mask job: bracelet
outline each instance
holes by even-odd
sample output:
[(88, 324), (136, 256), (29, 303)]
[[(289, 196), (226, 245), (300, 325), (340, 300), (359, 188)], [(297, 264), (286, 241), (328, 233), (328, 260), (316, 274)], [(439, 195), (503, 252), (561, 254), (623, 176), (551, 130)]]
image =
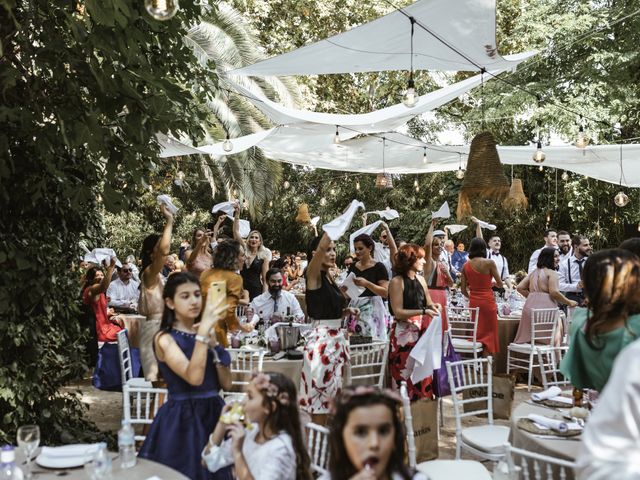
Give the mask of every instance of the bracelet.
[(209, 345), (210, 337), (208, 337), (201, 335), (197, 334), (195, 337), (195, 340), (204, 344), (208, 346)]

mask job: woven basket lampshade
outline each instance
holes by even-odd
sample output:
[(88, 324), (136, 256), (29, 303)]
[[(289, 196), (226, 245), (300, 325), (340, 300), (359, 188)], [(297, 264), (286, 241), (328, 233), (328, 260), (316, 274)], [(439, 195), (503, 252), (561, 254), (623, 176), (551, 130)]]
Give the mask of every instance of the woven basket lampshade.
[(310, 223), (311, 219), (308, 208), (308, 204), (304, 203), (303, 203), (299, 205), (298, 210), (297, 217), (296, 215), (295, 221), (299, 223)]
[(375, 184), (376, 187), (381, 189), (386, 188), (393, 188), (393, 179), (391, 175), (392, 174), (378, 173), (376, 177)]
[(472, 202), (485, 199), (497, 201), (502, 201), (507, 195), (509, 191), (509, 181), (502, 168), (498, 154), (494, 137), (490, 132), (481, 132), (474, 137), (471, 143), (464, 180), (459, 196), (457, 212), (458, 220), (472, 214)]
[(528, 208), (528, 200), (524, 193), (523, 188), (522, 179), (513, 179), (509, 193), (506, 199), (504, 200), (503, 205), (506, 209), (511, 211), (524, 210)]

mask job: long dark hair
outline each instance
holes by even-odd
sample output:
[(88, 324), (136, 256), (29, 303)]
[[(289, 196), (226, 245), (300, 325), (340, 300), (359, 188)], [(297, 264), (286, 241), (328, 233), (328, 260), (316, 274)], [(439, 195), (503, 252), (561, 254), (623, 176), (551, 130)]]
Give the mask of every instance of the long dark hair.
[(384, 392), (372, 387), (367, 387), (367, 393), (358, 394), (358, 389), (363, 387), (347, 387), (335, 401), (336, 411), (331, 425), (329, 437), (330, 457), (329, 471), (332, 480), (348, 480), (358, 472), (348, 456), (343, 437), (343, 432), (351, 412), (358, 407), (367, 407), (377, 405), (384, 405), (391, 411), (395, 433), (393, 442), (394, 447), (386, 470), (390, 479), (393, 473), (398, 474), (405, 480), (410, 480), (412, 476), (404, 461), (406, 452), (405, 439), (405, 429), (400, 414), (398, 401)]
[[(296, 480), (313, 480), (310, 468), (310, 458), (302, 436), (302, 430), (298, 407), (296, 388), (292, 380), (280, 373), (274, 372), (266, 372), (262, 375), (269, 376), (269, 384), (277, 387), (277, 391), (272, 394), (262, 391), (263, 397), (263, 405), (269, 412), (265, 420), (265, 424), (271, 432), (285, 432), (291, 437), (294, 451), (296, 455)], [(282, 397), (286, 398), (286, 403), (281, 402)]]
[(152, 257), (153, 251), (158, 242), (160, 238), (160, 234), (154, 233), (147, 236), (143, 241), (140, 253), (141, 264), (142, 263), (139, 277), (142, 279), (142, 275), (144, 271), (153, 261)]
[(94, 284), (96, 275), (98, 271), (100, 271), (104, 272), (102, 268), (97, 266), (93, 266), (86, 271), (85, 276), (85, 282), (83, 288), (82, 287), (83, 292), (88, 287)]
[[(585, 330), (587, 343), (594, 348), (604, 348), (604, 345), (596, 345), (595, 338), (606, 324), (622, 319), (626, 320), (630, 314), (640, 313), (640, 261), (634, 254), (629, 251), (621, 249), (609, 249), (597, 252), (589, 256), (583, 268), (582, 277), (584, 294), (588, 302), (588, 311)], [(640, 332), (630, 332), (637, 337)]]
[(319, 244), (322, 237), (320, 236), (315, 236), (309, 243), (307, 249), (307, 258), (310, 263), (312, 259), (314, 250), (317, 250)]
[(214, 252), (213, 261), (214, 268), (237, 271), (238, 257), (243, 247), (237, 240), (227, 240), (218, 244)]
[(487, 246), (486, 242), (481, 238), (477, 237), (472, 239), (469, 247), (468, 254), (468, 259), (478, 258), (476, 257), (486, 258), (487, 254)]
[[(179, 286), (188, 283), (193, 283), (200, 286), (199, 279), (191, 273), (187, 272), (177, 272), (169, 276), (163, 290), (163, 300), (169, 298), (173, 299)], [(172, 328), (175, 321), (175, 310), (168, 308), (165, 304), (161, 321), (160, 330), (162, 332), (169, 332)], [(195, 321), (197, 323), (200, 318), (201, 313)]]
[(555, 269), (555, 257), (556, 249), (553, 247), (546, 247), (541, 250), (537, 260), (537, 268), (544, 268)]

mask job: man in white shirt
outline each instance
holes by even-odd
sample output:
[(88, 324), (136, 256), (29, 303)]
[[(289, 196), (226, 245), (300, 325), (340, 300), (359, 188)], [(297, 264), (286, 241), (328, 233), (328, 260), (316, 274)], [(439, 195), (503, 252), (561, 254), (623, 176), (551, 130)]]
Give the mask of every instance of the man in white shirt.
[(375, 242), (373, 256), (375, 261), (383, 263), (386, 269), (390, 280), (393, 276), (392, 270), (393, 264), (392, 259), (398, 251), (392, 234), (386, 222), (381, 222), (382, 230), (379, 237), (380, 242)]
[[(445, 231), (438, 229), (433, 232), (433, 239), (438, 238), (443, 246), (448, 237)], [(450, 258), (449, 254), (445, 248), (442, 248), (441, 251), (439, 260), (444, 263), (448, 265), (450, 264)]]
[[(509, 277), (510, 276), (507, 258), (500, 253), (501, 245), (501, 240), (500, 236), (494, 233), (490, 237), (487, 243), (488, 246), (486, 258), (491, 260), (495, 263), (501, 279), (505, 283), (508, 288), (512, 287)], [(476, 224), (476, 237), (483, 238), (482, 228), (479, 221), (474, 217), (471, 218)], [(493, 290), (498, 290), (495, 286)]]
[(616, 359), (609, 379), (599, 398), (582, 435), (581, 447), (576, 462), (576, 478), (580, 480), (637, 480), (640, 476), (640, 404), (640, 369), (630, 367), (638, 364), (640, 360), (640, 341), (635, 341), (625, 348)]
[(558, 246), (560, 255), (559, 261), (561, 263), (567, 259), (570, 258), (573, 253), (572, 242), (571, 235), (566, 231), (562, 230), (557, 233), (558, 242)]
[(107, 296), (109, 300), (109, 306), (114, 308), (118, 312), (123, 312), (128, 313), (137, 311), (137, 304), (140, 293), (139, 290), (139, 283), (132, 278), (133, 274), (132, 264), (126, 263), (121, 267), (117, 269), (118, 278), (112, 281), (109, 286), (107, 292)]
[(268, 291), (256, 297), (251, 301), (250, 306), (254, 313), (263, 319), (272, 323), (283, 320), (288, 313), (294, 317), (297, 322), (304, 322), (305, 316), (298, 301), (294, 295), (282, 289), (283, 278), (280, 269), (272, 268), (267, 271), (266, 276), (268, 287)]
[(534, 251), (529, 260), (528, 273), (533, 272), (537, 267), (537, 261), (540, 253), (542, 249), (551, 247), (553, 248), (557, 248), (558, 239), (556, 229), (546, 229), (544, 235), (545, 245), (542, 247)]
[(578, 302), (578, 306), (584, 306), (584, 297), (582, 281), (581, 277), (584, 264), (592, 250), (589, 239), (581, 235), (576, 235), (573, 240), (573, 255), (559, 264), (558, 273), (559, 289), (567, 298)]

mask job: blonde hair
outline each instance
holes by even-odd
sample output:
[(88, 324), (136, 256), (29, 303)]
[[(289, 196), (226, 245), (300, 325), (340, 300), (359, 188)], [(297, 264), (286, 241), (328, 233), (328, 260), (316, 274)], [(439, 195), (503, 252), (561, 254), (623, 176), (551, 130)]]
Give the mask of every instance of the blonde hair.
[[(256, 256), (258, 259), (270, 262), (272, 257), (271, 251), (264, 246), (264, 242), (263, 238), (261, 234), (258, 230), (252, 230), (247, 237), (247, 240), (251, 235), (255, 234), (260, 238), (260, 244)], [(249, 251), (249, 245), (246, 246), (247, 254)]]

